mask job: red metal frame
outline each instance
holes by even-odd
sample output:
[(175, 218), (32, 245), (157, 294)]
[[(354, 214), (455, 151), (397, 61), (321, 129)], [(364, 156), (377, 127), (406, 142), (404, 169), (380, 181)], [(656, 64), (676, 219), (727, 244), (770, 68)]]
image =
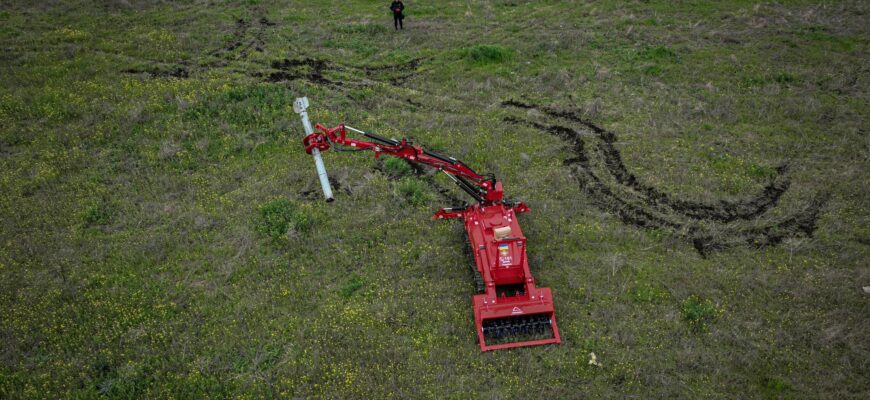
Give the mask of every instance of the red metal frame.
[[(333, 144), (374, 151), (377, 158), (382, 153), (402, 158), (435, 168), (455, 177), (457, 184), (478, 199), (478, 203), (461, 208), (444, 208), (434, 214), (433, 219), (463, 219), (477, 269), (485, 284), (485, 292), (473, 296), (473, 306), (477, 333), (481, 350), (486, 351), (561, 342), (550, 288), (537, 288), (530, 271), (526, 250), (526, 239), (523, 235), (516, 214), (530, 212), (530, 208), (522, 202), (514, 203), (503, 201), (503, 186), (495, 177), (480, 175), (458, 160), (430, 152), (403, 139), (401, 141), (386, 139), (368, 133), (364, 135), (377, 139), (381, 143), (376, 143), (347, 137), (344, 124), (330, 129), (318, 124), (314, 127), (320, 131), (308, 135), (303, 141), (308, 154), (315, 148), (325, 152)], [(546, 324), (552, 331), (552, 337), (506, 343), (488, 344), (485, 326), (493, 321), (510, 321), (513, 330), (528, 330), (532, 324), (532, 317), (536, 323)], [(505, 288), (514, 289), (512, 294), (505, 293)]]

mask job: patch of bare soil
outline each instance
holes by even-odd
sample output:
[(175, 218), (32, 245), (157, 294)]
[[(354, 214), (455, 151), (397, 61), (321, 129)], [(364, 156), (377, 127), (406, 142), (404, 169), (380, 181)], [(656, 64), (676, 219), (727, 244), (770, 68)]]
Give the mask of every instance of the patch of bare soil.
[(152, 78), (188, 78), (189, 72), (186, 67), (178, 66), (170, 67), (153, 66), (145, 68), (130, 68), (122, 70), (121, 73), (136, 74), (145, 74)]
[[(304, 80), (317, 85), (327, 85), (335, 87), (346, 85), (357, 86), (369, 86), (377, 82), (385, 82), (395, 86), (399, 86), (413, 76), (422, 59), (416, 59), (404, 63), (375, 66), (359, 66), (340, 64), (323, 59), (309, 58), (301, 58), (299, 59), (288, 59), (274, 60), (271, 64), (272, 71), (251, 73), (257, 77), (265, 77), (266, 82), (282, 82), (296, 80)], [(323, 76), (330, 72), (342, 72), (345, 71), (354, 71), (361, 72), (366, 78), (340, 81), (329, 79)]]
[(354, 67), (363, 70), (368, 73), (391, 72), (410, 72), (415, 71), (424, 60), (421, 58), (417, 58), (404, 63), (390, 64), (378, 66), (364, 66)]
[(306, 80), (314, 84), (322, 85), (341, 86), (343, 82), (333, 81), (322, 76), (327, 70), (339, 71), (343, 69), (325, 60), (307, 58), (294, 60), (288, 59), (276, 60), (271, 63), (271, 68), (278, 70), (264, 75), (267, 82), (281, 82), (301, 79)]

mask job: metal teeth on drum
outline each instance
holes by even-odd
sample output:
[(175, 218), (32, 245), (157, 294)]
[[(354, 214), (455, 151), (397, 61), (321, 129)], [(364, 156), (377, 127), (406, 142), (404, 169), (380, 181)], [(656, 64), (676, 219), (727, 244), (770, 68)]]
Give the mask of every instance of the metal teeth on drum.
[(548, 332), (552, 332), (550, 319), (548, 315), (533, 315), (529, 316), (512, 317), (488, 320), (483, 321), (482, 328), (484, 336), (488, 339), (497, 340), (502, 339), (521, 338), (529, 336), (543, 335)]

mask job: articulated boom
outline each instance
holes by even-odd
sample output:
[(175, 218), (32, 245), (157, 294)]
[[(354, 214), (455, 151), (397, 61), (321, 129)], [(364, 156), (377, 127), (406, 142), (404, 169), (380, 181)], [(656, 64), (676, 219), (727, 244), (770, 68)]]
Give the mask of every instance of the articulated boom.
[[(556, 322), (550, 288), (538, 288), (531, 274), (526, 253), (526, 242), (517, 220), (517, 214), (531, 211), (525, 203), (504, 201), (502, 184), (491, 175), (480, 175), (458, 160), (435, 153), (409, 143), (406, 139), (398, 140), (385, 138), (342, 125), (329, 129), (317, 123), (316, 129), (320, 131), (309, 134), (303, 142), (309, 155), (314, 149), (325, 152), (333, 144), (374, 151), (377, 158), (382, 153), (399, 157), (438, 169), (445, 173), (461, 188), (478, 201), (474, 204), (458, 208), (443, 208), (433, 215), (434, 219), (463, 219), (476, 267), (474, 271), (478, 294), (473, 297), (475, 323), (480, 346), (483, 351), (561, 342)], [(346, 137), (346, 129), (363, 134), (375, 143)]]

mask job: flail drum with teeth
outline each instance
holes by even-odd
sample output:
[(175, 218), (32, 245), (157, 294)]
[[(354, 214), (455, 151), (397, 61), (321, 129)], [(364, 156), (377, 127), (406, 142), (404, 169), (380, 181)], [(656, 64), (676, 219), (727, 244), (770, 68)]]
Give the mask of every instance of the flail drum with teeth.
[(530, 315), (532, 316), (511, 317), (488, 320), (484, 321), (482, 326), (483, 334), (488, 343), (503, 342), (509, 342), (517, 340), (522, 340), (531, 338), (540, 339), (553, 338), (553, 332), (550, 317), (546, 315)]

